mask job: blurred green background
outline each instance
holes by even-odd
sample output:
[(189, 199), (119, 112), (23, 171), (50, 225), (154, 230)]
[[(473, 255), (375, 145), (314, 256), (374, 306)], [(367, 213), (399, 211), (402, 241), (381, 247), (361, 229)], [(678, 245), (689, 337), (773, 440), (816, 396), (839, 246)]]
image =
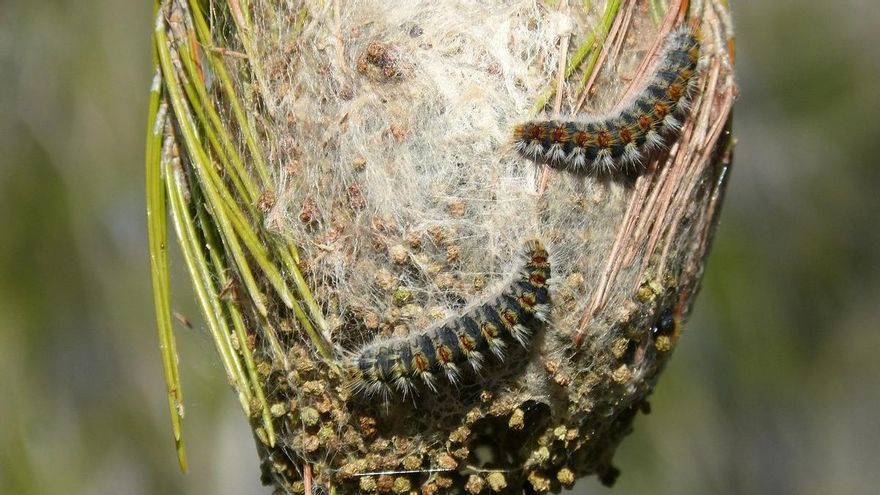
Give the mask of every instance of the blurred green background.
[[(870, 494), (880, 488), (880, 228), (880, 131), (870, 124), (880, 113), (880, 11), (875, 0), (845, 0), (840, 2), (743, 0), (735, 2), (741, 94), (735, 112), (736, 160), (719, 231), (693, 319), (652, 399), (653, 413), (637, 420), (635, 433), (625, 441), (615, 461), (623, 472), (612, 493), (718, 494)], [(13, 494), (270, 493), (259, 485), (257, 462), (249, 430), (214, 358), (214, 349), (196, 311), (179, 258), (172, 280), (176, 310), (192, 319), (196, 329), (178, 328), (186, 409), (185, 431), (191, 472), (179, 474), (172, 443), (149, 285), (143, 194), (143, 149), (149, 69), (150, 2), (99, 0), (88, 2), (2, 0), (0, 12), (0, 492)], [(575, 493), (611, 493), (590, 479), (577, 486)]]

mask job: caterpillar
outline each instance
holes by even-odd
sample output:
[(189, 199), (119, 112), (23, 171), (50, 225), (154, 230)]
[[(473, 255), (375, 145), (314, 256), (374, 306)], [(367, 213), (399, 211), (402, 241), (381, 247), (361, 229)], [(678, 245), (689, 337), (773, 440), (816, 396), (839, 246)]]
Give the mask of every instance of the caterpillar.
[(614, 171), (624, 166), (638, 165), (653, 151), (667, 145), (667, 138), (672, 139), (680, 130), (696, 86), (700, 46), (699, 37), (695, 28), (688, 26), (673, 31), (667, 40), (652, 75), (640, 92), (605, 115), (584, 117), (580, 119), (531, 121), (515, 125), (513, 131), (513, 145), (519, 154), (536, 162), (544, 162), (554, 168), (589, 173), (594, 172), (605, 173)]
[(678, 321), (672, 311), (667, 310), (663, 312), (655, 323), (651, 328), (651, 332), (652, 336), (669, 335), (673, 334), (675, 332), (678, 325)]
[(551, 275), (551, 268), (548, 252), (539, 240), (526, 241), (523, 251), (524, 264), (498, 294), (466, 310), (462, 314), (423, 331), (399, 338), (378, 340), (358, 350), (349, 362), (349, 370), (352, 377), (351, 388), (355, 393), (369, 398), (378, 396), (387, 404), (392, 396), (415, 396), (420, 388), (426, 388), (436, 393), (441, 377), (453, 385), (458, 385), (467, 372), (478, 378), (490, 355), (498, 362), (503, 362), (511, 345), (516, 343), (526, 349), (537, 327), (549, 318), (551, 300), (548, 285)]

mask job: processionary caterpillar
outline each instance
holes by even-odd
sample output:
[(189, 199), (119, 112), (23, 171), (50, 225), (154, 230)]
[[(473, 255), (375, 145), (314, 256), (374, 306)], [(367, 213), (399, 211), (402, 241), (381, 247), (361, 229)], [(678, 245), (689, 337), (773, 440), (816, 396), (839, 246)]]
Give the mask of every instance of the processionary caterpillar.
[(500, 362), (505, 360), (509, 346), (514, 343), (526, 347), (540, 324), (547, 321), (550, 311), (550, 295), (547, 287), (551, 276), (551, 266), (547, 251), (539, 240), (530, 240), (524, 246), (524, 264), (498, 294), (466, 310), (460, 315), (420, 332), (403, 337), (377, 340), (360, 349), (350, 360), (351, 387), (354, 392), (368, 397), (379, 397), (386, 403), (394, 396), (415, 395), (421, 387), (436, 392), (440, 377), (457, 386), (465, 376), (479, 376), (490, 355)]
[(696, 87), (700, 45), (698, 34), (694, 28), (687, 26), (671, 32), (651, 76), (640, 92), (605, 115), (591, 116), (570, 120), (529, 121), (515, 126), (513, 133), (514, 148), (523, 156), (537, 162), (545, 162), (554, 168), (589, 173), (605, 173), (617, 171), (625, 166), (638, 165), (653, 151), (669, 144), (679, 131)]

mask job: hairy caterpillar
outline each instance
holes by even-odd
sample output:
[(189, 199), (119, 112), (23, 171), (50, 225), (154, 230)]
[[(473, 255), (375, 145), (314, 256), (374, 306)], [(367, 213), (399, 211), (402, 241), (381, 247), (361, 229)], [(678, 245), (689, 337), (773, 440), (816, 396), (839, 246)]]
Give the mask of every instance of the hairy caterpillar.
[(392, 395), (414, 395), (421, 386), (436, 392), (438, 377), (443, 377), (453, 385), (457, 385), (469, 367), (477, 377), (491, 353), (499, 362), (504, 360), (508, 346), (514, 342), (526, 348), (537, 327), (548, 319), (550, 310), (550, 296), (548, 290), (551, 268), (548, 252), (539, 240), (530, 240), (524, 246), (524, 264), (500, 293), (480, 304), (473, 306), (462, 314), (421, 332), (398, 338), (379, 340), (360, 349), (351, 360), (349, 365), (353, 380), (350, 385), (354, 392), (369, 397), (379, 396), (386, 403)]
[(523, 156), (537, 162), (545, 162), (554, 168), (588, 172), (611, 172), (623, 166), (638, 165), (651, 152), (667, 144), (666, 138), (672, 138), (680, 129), (696, 85), (700, 46), (698, 35), (693, 27), (682, 27), (672, 32), (667, 40), (651, 78), (638, 94), (605, 115), (568, 120), (529, 121), (515, 126), (513, 132), (514, 148)]

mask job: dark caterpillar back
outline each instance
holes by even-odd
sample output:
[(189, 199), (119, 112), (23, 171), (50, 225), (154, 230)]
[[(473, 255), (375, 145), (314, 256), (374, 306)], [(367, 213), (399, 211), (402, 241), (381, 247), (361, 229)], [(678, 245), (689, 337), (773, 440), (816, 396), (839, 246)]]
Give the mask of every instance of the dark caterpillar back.
[(636, 96), (604, 115), (586, 115), (567, 120), (540, 120), (527, 122), (514, 126), (513, 133), (514, 146), (521, 156), (545, 163), (555, 168), (588, 173), (615, 171), (625, 167), (639, 165), (654, 150), (669, 145), (679, 132), (696, 89), (700, 51), (699, 34), (693, 27), (685, 26), (672, 32), (648, 82)]
[[(495, 296), (438, 325), (402, 338), (377, 340), (359, 350), (350, 362), (351, 387), (355, 393), (368, 398), (380, 397), (387, 402), (392, 396), (405, 397), (425, 388), (436, 392), (441, 377), (456, 386), (464, 376), (478, 376), (491, 354), (496, 362), (504, 362), (508, 347), (514, 342), (526, 348), (540, 324), (547, 321), (550, 311), (550, 299), (548, 283), (552, 273), (547, 251), (538, 239), (525, 244), (525, 263), (513, 279)], [(474, 373), (465, 373), (469, 367)]]

